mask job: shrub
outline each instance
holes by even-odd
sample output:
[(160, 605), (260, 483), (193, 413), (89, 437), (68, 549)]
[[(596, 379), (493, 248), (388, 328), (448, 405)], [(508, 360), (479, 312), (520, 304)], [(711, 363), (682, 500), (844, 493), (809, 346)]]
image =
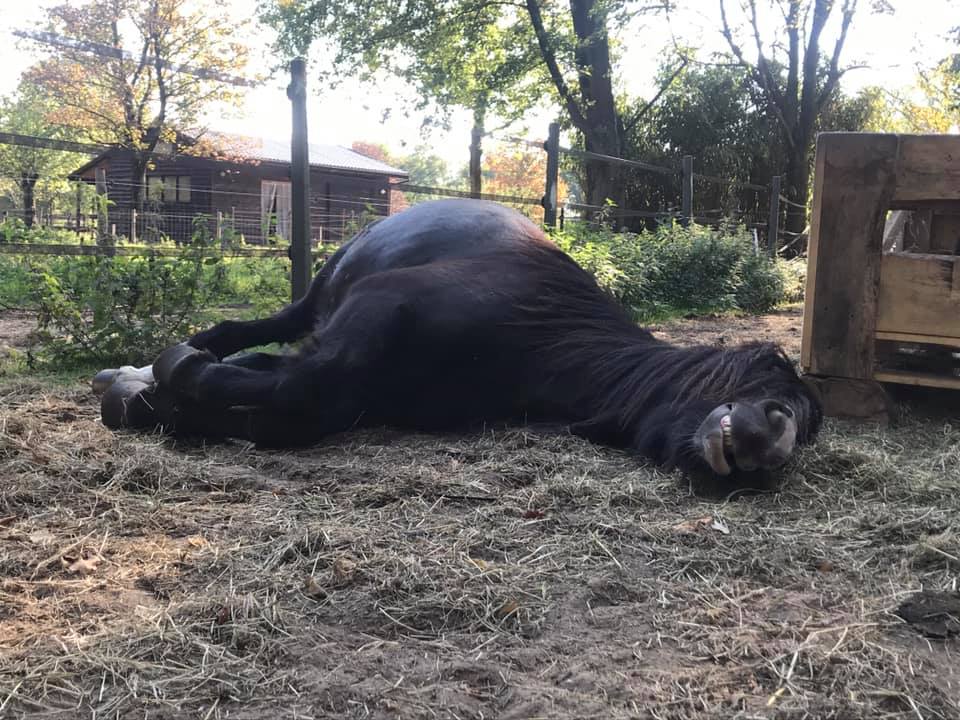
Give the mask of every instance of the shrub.
[(762, 313), (770, 310), (785, 300), (785, 278), (779, 262), (771, 259), (763, 253), (755, 254), (751, 252), (741, 260), (735, 292), (735, 304), (738, 309), (750, 313)]
[(678, 224), (666, 224), (639, 234), (618, 232), (575, 223), (566, 230), (553, 232), (554, 240), (586, 269), (594, 274), (600, 284), (634, 312), (638, 319), (647, 321), (670, 315), (693, 313), (702, 314), (738, 310), (754, 313), (768, 311), (785, 300), (785, 274), (780, 264), (755, 251), (751, 236), (744, 228), (727, 226), (718, 228), (695, 225), (684, 227)]
[(38, 357), (41, 362), (61, 367), (94, 362), (104, 365), (147, 363), (164, 347), (183, 340), (222, 317), (222, 305), (233, 302), (250, 303), (257, 314), (274, 311), (288, 299), (289, 283), (286, 259), (246, 258), (232, 257), (199, 226), (191, 242), (180, 246), (176, 256), (162, 256), (159, 252), (143, 257), (65, 257), (31, 260), (30, 297), (38, 312), (38, 333), (42, 342)]

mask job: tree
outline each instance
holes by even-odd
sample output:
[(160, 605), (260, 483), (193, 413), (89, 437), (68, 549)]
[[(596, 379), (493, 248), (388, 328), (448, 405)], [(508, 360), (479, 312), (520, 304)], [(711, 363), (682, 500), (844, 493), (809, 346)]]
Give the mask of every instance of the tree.
[[(624, 27), (631, 14), (644, 11), (623, 0), (570, 0), (568, 5), (540, 0), (505, 2), (498, 0), (428, 0), (400, 4), (386, 0), (309, 0), (295, 3), (284, 0), (269, 0), (265, 19), (279, 31), (281, 49), (287, 53), (305, 54), (315, 38), (332, 44), (333, 56), (325, 76), (372, 78), (377, 71), (391, 72), (414, 84), (422, 103), (435, 102), (442, 108), (457, 106), (471, 108), (479, 121), (492, 112), (507, 120), (516, 119), (545, 96), (562, 107), (568, 125), (581, 134), (586, 151), (617, 156), (623, 154), (625, 134), (645, 112), (642, 107), (632, 116), (622, 114), (616, 88), (610, 27)], [(622, 195), (616, 172), (608, 164), (587, 162), (585, 180), (589, 203), (603, 207), (607, 198), (617, 201)]]
[(49, 56), (28, 71), (25, 78), (43, 88), (57, 102), (49, 120), (79, 129), (88, 139), (130, 150), (134, 158), (134, 206), (142, 206), (145, 173), (159, 149), (176, 142), (184, 132), (195, 138), (202, 136), (201, 114), (215, 103), (236, 101), (239, 95), (229, 76), (245, 69), (248, 48), (232, 39), (242, 31), (234, 17), (206, 5), (197, 11), (189, 0), (86, 0), (81, 4), (65, 4), (48, 9), (49, 34), (33, 35), (47, 41)]
[[(520, 148), (500, 148), (493, 152), (488, 153), (483, 171), (485, 192), (495, 194), (535, 199), (543, 196), (546, 174), (546, 154), (541, 150), (528, 147)], [(539, 205), (523, 204), (518, 203), (512, 206), (532, 219), (539, 221), (543, 219), (543, 210)], [(558, 199), (562, 205), (569, 192), (565, 179), (561, 176), (558, 183)]]
[[(410, 184), (432, 187), (446, 187), (451, 181), (449, 170), (446, 162), (440, 157), (432, 153), (426, 145), (419, 146), (407, 155), (394, 155), (384, 144), (361, 141), (355, 141), (351, 144), (353, 150), (372, 158), (407, 171)], [(411, 198), (412, 193), (405, 193), (401, 191), (393, 191), (390, 200), (391, 210), (395, 212), (409, 206), (413, 201), (439, 197), (419, 194)]]
[[(78, 156), (74, 153), (55, 150), (9, 145), (0, 145), (0, 178), (10, 180), (15, 190), (15, 203), (24, 210), (24, 222), (29, 227), (33, 225), (38, 191), (49, 198), (57, 192), (65, 189), (67, 173), (76, 165)], [(47, 119), (54, 108), (53, 102), (36, 88), (27, 83), (22, 83), (14, 95), (0, 99), (0, 130), (17, 134), (59, 140), (71, 140), (74, 134), (67, 128), (50, 124)]]
[[(767, 186), (785, 165), (784, 147), (775, 116), (752, 80), (750, 72), (731, 57), (720, 56), (710, 63), (693, 62), (678, 73), (668, 64), (662, 65), (658, 76), (661, 82), (674, 77), (657, 104), (627, 138), (629, 156), (641, 158), (655, 165), (677, 166), (682, 155), (693, 155), (697, 172), (740, 182)], [(725, 217), (752, 215), (751, 221), (766, 221), (767, 193), (731, 184), (697, 182), (694, 193), (696, 214), (716, 213)], [(665, 209), (676, 204), (680, 192), (676, 177), (638, 171), (624, 176), (629, 208)], [(820, 115), (816, 130), (862, 130), (871, 117), (871, 98), (868, 92), (851, 97), (837, 90)]]
[[(870, 88), (871, 110), (869, 129), (882, 132), (917, 133), (941, 133), (956, 132), (960, 122), (960, 55), (947, 58), (933, 68), (919, 74), (913, 87), (902, 89), (892, 89), (880, 87)], [(921, 102), (917, 101), (918, 96), (923, 98)]]
[[(810, 160), (818, 120), (828, 106), (846, 69), (841, 67), (840, 62), (848, 31), (856, 11), (857, 0), (843, 0), (842, 4), (829, 0), (772, 0), (784, 19), (784, 30), (776, 36), (786, 36), (786, 56), (783, 60), (777, 52), (778, 43), (763, 44), (756, 0), (746, 0), (749, 34), (755, 47), (756, 60), (749, 59), (744, 44), (736, 36), (728, 17), (726, 0), (719, 0), (723, 34), (737, 61), (747, 69), (752, 81), (776, 120), (785, 154), (785, 194), (792, 203), (788, 204), (785, 228), (789, 233), (799, 234), (804, 230), (811, 167)], [(821, 49), (821, 38), (825, 28), (839, 6), (839, 28), (832, 48), (826, 56)]]

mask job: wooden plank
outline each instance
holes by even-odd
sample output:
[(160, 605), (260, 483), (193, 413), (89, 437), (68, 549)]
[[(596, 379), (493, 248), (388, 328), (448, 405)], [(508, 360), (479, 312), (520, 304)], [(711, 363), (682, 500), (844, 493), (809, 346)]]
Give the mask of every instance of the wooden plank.
[(898, 136), (889, 134), (825, 133), (818, 136), (811, 235), (808, 253), (808, 281), (805, 308), (802, 361), (805, 371), (816, 375), (869, 379), (873, 376), (878, 294), (883, 231), (887, 210), (895, 189)]
[(876, 330), (880, 332), (960, 338), (960, 257), (906, 253), (891, 253), (883, 256), (881, 264), (880, 287), (877, 304), (877, 319)]
[(815, 394), (819, 400), (823, 411), (827, 416), (885, 421), (889, 419), (891, 404), (889, 398), (881, 385), (873, 379), (853, 379), (805, 375), (802, 380)]
[(960, 255), (960, 215), (940, 213), (934, 213), (932, 217), (929, 242), (929, 252), (940, 254)]
[(960, 348), (960, 337), (952, 337), (909, 333), (882, 331), (879, 331), (875, 334), (877, 340), (923, 344), (940, 345)]
[(918, 386), (942, 388), (947, 389), (960, 390), (960, 378), (926, 373), (915, 373), (903, 371), (879, 371), (874, 374), (874, 379), (880, 382)]
[[(808, 241), (807, 260), (807, 270), (805, 282), (804, 307), (801, 337), (801, 353), (800, 364), (802, 372), (810, 372), (812, 361), (812, 344), (816, 290), (816, 283), (820, 241), (819, 223), (813, 223)], [(811, 218), (819, 218), (822, 213), (823, 188), (825, 171), (825, 153), (818, 139), (815, 160)]]
[(84, 143), (4, 132), (0, 132), (0, 144), (11, 145), (33, 148), (48, 149), (86, 154), (98, 154), (110, 148), (106, 145)]
[(901, 135), (900, 140), (900, 148), (897, 175), (897, 187), (892, 201), (899, 203), (919, 201), (950, 200), (960, 200), (960, 135)]

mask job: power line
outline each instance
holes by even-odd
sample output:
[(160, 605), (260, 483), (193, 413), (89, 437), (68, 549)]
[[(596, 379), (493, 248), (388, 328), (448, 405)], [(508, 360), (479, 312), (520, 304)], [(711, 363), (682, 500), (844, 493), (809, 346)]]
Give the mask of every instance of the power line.
[[(19, 29), (15, 29), (11, 32), (19, 37), (40, 43), (114, 59), (134, 61), (135, 57), (129, 52), (118, 47), (92, 41), (67, 37), (54, 32)], [(259, 82), (205, 68), (200, 68), (187, 64), (170, 62), (160, 59), (159, 64), (174, 71), (204, 79), (237, 86), (252, 87), (260, 86)], [(143, 58), (152, 65), (158, 62), (157, 56), (147, 55)]]
[(15, 133), (0, 132), (0, 144), (12, 145), (42, 149), (47, 149), (88, 154), (97, 154), (110, 148), (106, 145), (78, 142), (33, 136), (28, 136)]

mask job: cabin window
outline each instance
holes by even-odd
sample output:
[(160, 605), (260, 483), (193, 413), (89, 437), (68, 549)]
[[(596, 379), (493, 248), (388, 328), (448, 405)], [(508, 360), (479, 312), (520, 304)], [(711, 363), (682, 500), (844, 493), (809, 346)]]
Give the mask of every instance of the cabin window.
[(152, 175), (147, 178), (148, 199), (155, 202), (174, 203), (187, 203), (191, 201), (191, 176)]
[(289, 241), (291, 236), (292, 198), (291, 182), (262, 180), (261, 185), (261, 229), (264, 237), (276, 236)]

